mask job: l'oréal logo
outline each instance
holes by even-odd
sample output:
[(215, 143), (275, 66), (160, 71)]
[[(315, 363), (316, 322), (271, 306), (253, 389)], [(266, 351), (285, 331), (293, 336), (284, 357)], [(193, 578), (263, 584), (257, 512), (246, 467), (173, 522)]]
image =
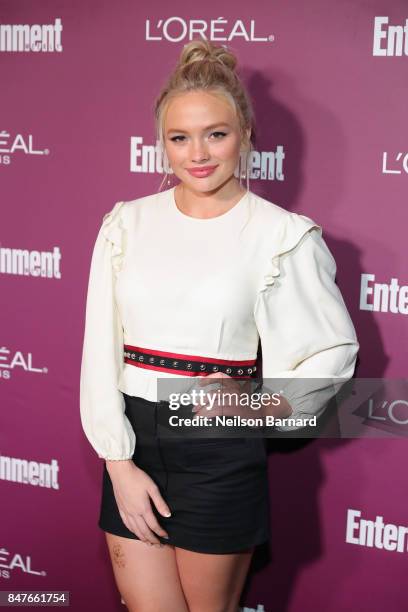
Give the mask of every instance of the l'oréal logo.
[(235, 39), (241, 40), (245, 42), (273, 42), (276, 37), (272, 34), (261, 36), (257, 36), (256, 29), (256, 20), (247, 20), (240, 19), (230, 20), (220, 17), (213, 19), (187, 19), (177, 16), (173, 16), (164, 19), (160, 18), (153, 21), (146, 19), (146, 41), (159, 41), (166, 40), (169, 42), (179, 42), (185, 40), (191, 40), (197, 37), (208, 40), (220, 42), (228, 42)]

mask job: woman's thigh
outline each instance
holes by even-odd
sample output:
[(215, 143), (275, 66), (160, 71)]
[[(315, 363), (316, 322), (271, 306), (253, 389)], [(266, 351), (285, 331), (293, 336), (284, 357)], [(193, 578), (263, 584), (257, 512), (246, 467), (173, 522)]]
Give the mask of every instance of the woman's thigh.
[(215, 554), (199, 553), (175, 547), (176, 557), (181, 584), (188, 607), (189, 612), (236, 612), (251, 560), (254, 551), (254, 547), (242, 552), (229, 554)]
[(108, 547), (116, 583), (119, 591), (127, 607), (130, 612), (189, 612), (183, 593), (179, 577), (174, 547), (169, 545), (161, 547), (151, 546), (139, 540), (121, 537), (105, 532)]

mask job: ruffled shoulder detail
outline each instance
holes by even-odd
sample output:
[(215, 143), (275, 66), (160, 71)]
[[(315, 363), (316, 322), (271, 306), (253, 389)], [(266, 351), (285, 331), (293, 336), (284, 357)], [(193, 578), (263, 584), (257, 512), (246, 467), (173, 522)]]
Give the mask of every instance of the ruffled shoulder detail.
[(269, 287), (274, 284), (275, 280), (280, 274), (280, 257), (295, 248), (305, 234), (316, 228), (322, 236), (322, 227), (316, 223), (309, 217), (296, 213), (290, 213), (285, 218), (278, 229), (275, 250), (271, 256), (267, 267), (267, 271), (263, 278), (263, 282), (260, 291), (264, 291)]
[(112, 210), (103, 216), (102, 231), (104, 236), (112, 245), (112, 266), (116, 273), (121, 269), (122, 262), (125, 251), (125, 228), (124, 228), (121, 216), (121, 210), (123, 209), (125, 202), (120, 201), (115, 204)]

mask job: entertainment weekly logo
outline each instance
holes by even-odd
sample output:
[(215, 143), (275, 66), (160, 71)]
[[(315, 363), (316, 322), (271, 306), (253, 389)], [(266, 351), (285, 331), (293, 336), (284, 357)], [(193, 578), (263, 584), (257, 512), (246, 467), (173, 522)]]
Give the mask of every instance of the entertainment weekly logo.
[(385, 16), (375, 16), (374, 21), (373, 46), (373, 56), (408, 56), (408, 17), (405, 21), (405, 25), (389, 25), (389, 17)]
[(58, 462), (55, 458), (49, 463), (39, 462), (15, 457), (11, 457), (4, 455), (0, 455), (0, 481), (4, 481), (44, 488), (59, 490), (60, 488), (58, 479), (59, 467)]
[(54, 24), (0, 24), (0, 52), (62, 52), (63, 48), (62, 46), (61, 37), (63, 26), (60, 18), (56, 18)]
[(255, 36), (256, 23), (254, 19), (246, 21), (241, 19), (237, 19), (233, 21), (220, 17), (208, 20), (204, 19), (185, 19), (178, 16), (174, 16), (163, 19), (159, 18), (152, 24), (150, 19), (146, 19), (145, 26), (145, 33), (146, 41), (161, 41), (165, 40), (169, 42), (176, 43), (185, 40), (191, 40), (197, 35), (204, 39), (217, 42), (227, 42), (237, 38), (245, 42), (273, 42), (276, 37), (272, 34), (261, 36)]
[(385, 312), (395, 314), (399, 314), (408, 315), (408, 285), (399, 285), (398, 278), (391, 278), (390, 283), (381, 283), (375, 282), (375, 274), (361, 274), (360, 295), (360, 310), (376, 312)]
[(385, 524), (382, 516), (377, 516), (375, 521), (361, 518), (361, 510), (349, 509), (347, 511), (346, 536), (346, 543), (362, 546), (369, 548), (375, 548), (392, 552), (407, 553), (408, 545), (408, 527), (389, 523)]
[(6, 166), (11, 164), (15, 157), (21, 155), (28, 155), (45, 156), (49, 155), (50, 151), (48, 148), (42, 149), (36, 149), (33, 144), (33, 135), (31, 134), (11, 133), (3, 129), (0, 133), (0, 165)]
[(58, 279), (62, 278), (60, 270), (61, 255), (61, 251), (59, 247), (55, 246), (52, 251), (47, 251), (31, 250), (20, 248), (6, 247), (0, 246), (0, 275), (25, 276)]
[[(155, 145), (148, 145), (143, 143), (143, 137), (139, 136), (134, 136), (130, 138), (130, 171), (136, 173), (147, 174), (162, 173), (166, 172), (171, 173), (171, 169), (162, 167), (162, 162), (161, 148), (158, 140)], [(273, 180), (282, 181), (285, 179), (283, 165), (285, 157), (284, 149), (282, 145), (278, 145), (275, 151), (252, 151), (249, 155), (248, 166), (251, 170), (249, 179)], [(246, 167), (248, 154), (242, 152), (235, 174), (238, 176), (242, 175)]]

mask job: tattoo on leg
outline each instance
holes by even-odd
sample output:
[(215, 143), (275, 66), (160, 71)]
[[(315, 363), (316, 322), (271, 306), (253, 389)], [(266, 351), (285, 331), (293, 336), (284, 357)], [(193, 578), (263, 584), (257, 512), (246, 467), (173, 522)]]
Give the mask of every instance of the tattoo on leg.
[(112, 547), (112, 557), (115, 564), (119, 567), (125, 567), (125, 556), (120, 544), (114, 544)]

